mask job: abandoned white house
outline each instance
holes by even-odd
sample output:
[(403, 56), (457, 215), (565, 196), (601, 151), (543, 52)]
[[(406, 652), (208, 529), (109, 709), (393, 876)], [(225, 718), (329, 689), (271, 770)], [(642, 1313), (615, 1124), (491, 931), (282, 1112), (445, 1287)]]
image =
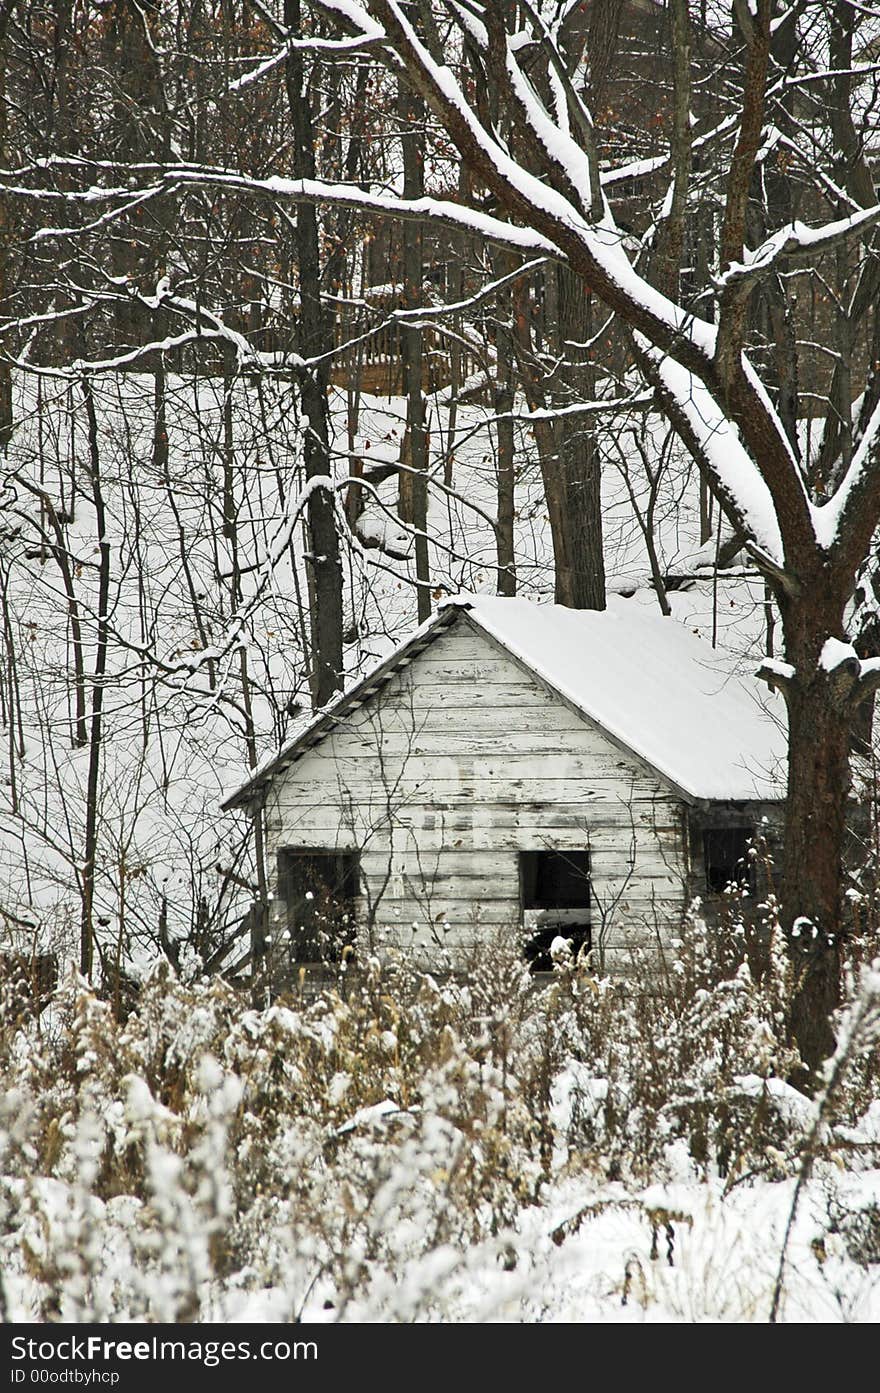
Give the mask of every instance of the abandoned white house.
[(345, 694), (315, 717), (223, 805), (264, 811), (268, 851), (278, 871), (266, 936), (291, 964), (331, 959), (349, 942), (360, 952), (393, 944), (409, 949), (426, 966), (447, 964), (493, 926), (523, 935), (524, 950), (536, 968), (547, 967), (551, 940), (559, 936), (591, 945), (609, 971), (636, 938), (653, 945), (664, 925), (673, 925), (693, 896), (714, 897), (731, 881), (749, 878), (748, 841), (763, 817), (778, 827), (784, 790), (785, 734), (757, 680), (726, 676), (714, 651), (684, 626), (635, 600), (611, 596), (606, 612), (578, 611), (518, 599), (459, 596)]

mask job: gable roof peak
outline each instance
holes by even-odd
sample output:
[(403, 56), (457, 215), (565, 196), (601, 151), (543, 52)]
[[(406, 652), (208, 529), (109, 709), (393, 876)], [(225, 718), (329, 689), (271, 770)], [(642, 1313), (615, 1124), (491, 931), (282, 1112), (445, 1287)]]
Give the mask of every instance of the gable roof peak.
[(463, 592), (442, 601), (437, 613), (345, 692), (312, 718), (223, 803), (224, 808), (242, 807), (258, 795), (271, 778), (332, 732), (351, 710), (365, 702), (461, 616), (622, 747), (636, 755), (691, 801), (777, 800), (783, 798), (786, 743), (780, 703), (773, 715), (773, 700), (755, 678), (734, 675), (729, 661), (674, 618), (661, 615), (653, 601), (610, 595), (605, 611), (579, 610), (517, 597), (497, 597)]

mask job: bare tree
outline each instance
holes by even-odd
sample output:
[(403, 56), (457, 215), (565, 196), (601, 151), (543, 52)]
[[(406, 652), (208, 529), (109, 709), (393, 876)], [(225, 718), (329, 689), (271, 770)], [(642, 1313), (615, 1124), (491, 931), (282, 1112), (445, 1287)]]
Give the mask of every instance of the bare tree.
[[(593, 123), (564, 47), (567, 19), (524, 7), (526, 45), (510, 10), (494, 1), (464, 8), (441, 5), (417, 18), (393, 0), (371, 0), (366, 6), (325, 0), (322, 10), (337, 17), (353, 42), (367, 46), (406, 77), (468, 166), (474, 192), (468, 207), (439, 199), (410, 200), (379, 190), (336, 191), (307, 180), (291, 181), (285, 192), (297, 202), (330, 200), (478, 231), (512, 250), (548, 255), (626, 324), (637, 363), (771, 587), (780, 611), (786, 658), (764, 667), (766, 677), (785, 694), (789, 717), (790, 749), (784, 893), (787, 923), (803, 950), (803, 988), (795, 1003), (792, 1025), (806, 1058), (815, 1065), (832, 1047), (828, 1019), (838, 995), (844, 831), (849, 783), (849, 733), (854, 711), (880, 685), (880, 667), (860, 660), (846, 637), (846, 608), (880, 514), (880, 469), (874, 464), (880, 416), (876, 410), (855, 427), (858, 442), (832, 494), (816, 492), (778, 408), (746, 355), (750, 303), (756, 288), (791, 264), (861, 245), (872, 265), (872, 236), (880, 215), (872, 185), (858, 201), (835, 177), (838, 143), (821, 107), (809, 98), (813, 84), (833, 84), (835, 123), (856, 121), (858, 83), (837, 84), (808, 40), (825, 17), (855, 25), (851, 6), (801, 7), (805, 25), (787, 71), (772, 54), (775, 7), (771, 0), (736, 9), (739, 29), (728, 38), (743, 60), (733, 64), (730, 81), (739, 88), (738, 112), (721, 119), (713, 137), (719, 190), (723, 195), (714, 280), (700, 291), (714, 297), (714, 322), (699, 317), (670, 296), (676, 237), (667, 237), (662, 289), (633, 262), (641, 249), (635, 235), (620, 233), (603, 189), (610, 173), (601, 167)], [(760, 187), (769, 149), (777, 154), (780, 139), (807, 192), (816, 227), (794, 220), (777, 225)], [(811, 105), (809, 130), (773, 136), (773, 117), (793, 81)], [(491, 67), (504, 120), (493, 125), (467, 85)], [(674, 148), (654, 165), (670, 169), (672, 208), (680, 207), (687, 163)], [(768, 228), (759, 245), (749, 245), (749, 217), (755, 186)], [(220, 184), (207, 170), (174, 170), (165, 179)], [(675, 141), (710, 143), (678, 122)], [(230, 175), (232, 186), (258, 188), (258, 182)], [(459, 44), (458, 76), (447, 60)], [(862, 382), (871, 400), (873, 372)]]
[[(411, 198), (363, 169), (359, 183), (322, 180), (309, 160), (303, 112), (297, 127), (301, 150), (291, 177), (180, 159), (137, 170), (88, 158), (64, 169), (64, 188), (48, 188), (45, 168), (35, 161), (3, 189), (59, 229), (69, 213), (81, 226), (61, 238), (73, 267), (88, 261), (91, 282), (77, 281), (79, 301), (120, 293), (107, 287), (101, 240), (137, 206), (147, 212), (170, 199), (216, 213), (245, 199), (283, 214), (294, 203), (303, 228), (311, 206), (333, 204), (360, 216), (384, 215), (486, 239), (520, 260), (542, 258), (573, 301), (571, 324), (584, 324), (587, 303), (615, 315), (630, 354), (766, 581), (778, 608), (785, 655), (764, 665), (764, 675), (786, 697), (790, 738), (784, 889), (785, 919), (801, 958), (803, 986), (791, 1022), (805, 1057), (815, 1065), (832, 1046), (827, 1021), (838, 994), (844, 833), (849, 787), (849, 739), (855, 713), (880, 684), (880, 662), (859, 656), (846, 631), (848, 607), (880, 515), (878, 376), (873, 345), (878, 203), (866, 145), (877, 81), (869, 11), (843, 3), (788, 7), (769, 0), (734, 5), (734, 19), (710, 32), (698, 7), (678, 3), (669, 8), (679, 55), (659, 107), (649, 110), (656, 84), (634, 60), (629, 87), (646, 131), (644, 157), (630, 158), (610, 115), (590, 112), (587, 101), (615, 91), (609, 56), (622, 42), (626, 7), (604, 6), (594, 26), (573, 10), (485, 3), (403, 6), (396, 0), (320, 0), (308, 17), (295, 6), (265, 20), (262, 48), (236, 83), (247, 98), (262, 75), (312, 59), (382, 63), (395, 83), (403, 76), (435, 128), (437, 148), (454, 149), (468, 171), (454, 198), (437, 182)], [(800, 392), (816, 412), (827, 402), (822, 446), (804, 448)], [(830, 384), (823, 379), (822, 340), (833, 318), (839, 345)], [(562, 326), (566, 352), (589, 340)], [(817, 305), (809, 335), (802, 300), (812, 297)], [(691, 245), (691, 213), (699, 213), (700, 245)], [(334, 566), (330, 535), (317, 564)], [(48, 218), (50, 191), (65, 216)]]

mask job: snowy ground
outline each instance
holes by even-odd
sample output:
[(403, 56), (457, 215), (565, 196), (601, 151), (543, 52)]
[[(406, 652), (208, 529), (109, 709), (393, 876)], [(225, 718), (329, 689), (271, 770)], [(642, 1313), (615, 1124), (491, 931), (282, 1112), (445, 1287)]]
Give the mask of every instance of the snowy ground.
[[(292, 1259), (290, 1286), (261, 1286), (258, 1271), (244, 1271), (225, 1284), (207, 1282), (202, 1289), (201, 1322), (289, 1322), (293, 1316), (308, 1323), (413, 1321), (474, 1322), (766, 1323), (770, 1316), (795, 1183), (755, 1183), (723, 1196), (723, 1182), (655, 1186), (633, 1193), (621, 1185), (592, 1186), (573, 1179), (550, 1187), (541, 1204), (521, 1212), (516, 1228), (466, 1249), (448, 1244), (394, 1268), (377, 1263), (364, 1293), (346, 1303), (343, 1311), (331, 1282), (314, 1278), (317, 1266)], [(778, 1320), (785, 1322), (876, 1323), (880, 1318), (880, 1260), (875, 1237), (874, 1260), (868, 1265), (850, 1256), (847, 1235), (828, 1230), (842, 1188), (839, 1176), (828, 1175), (811, 1183), (802, 1199), (787, 1250)], [(95, 1207), (91, 1217), (94, 1236), (119, 1265), (118, 1286), (130, 1286), (130, 1237), (139, 1205), (122, 1197)], [(38, 1295), (16, 1260), (7, 1258), (4, 1280), (9, 1321), (30, 1322), (41, 1318)], [(44, 1181), (43, 1210), (61, 1230), (71, 1209), (64, 1187)], [(870, 1199), (876, 1226), (880, 1171), (864, 1174), (845, 1188)], [(144, 1319), (124, 1307), (102, 1313), (107, 1320)], [(75, 1307), (61, 1308), (60, 1319), (84, 1319)]]

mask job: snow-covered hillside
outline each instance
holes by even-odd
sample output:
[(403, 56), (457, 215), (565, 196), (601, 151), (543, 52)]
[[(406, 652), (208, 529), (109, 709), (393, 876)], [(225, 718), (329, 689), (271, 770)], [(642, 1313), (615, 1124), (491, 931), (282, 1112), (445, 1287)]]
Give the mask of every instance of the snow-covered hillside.
[[(308, 657), (309, 594), (304, 552), (301, 440), (292, 387), (282, 376), (236, 380), (225, 397), (223, 379), (168, 377), (161, 400), (150, 374), (93, 377), (94, 440), (82, 385), (49, 373), (19, 384), (16, 431), (7, 458), (0, 554), (5, 659), (0, 710), (5, 758), (0, 815), (0, 909), (8, 939), (23, 949), (52, 948), (64, 959), (77, 958), (90, 804), (96, 827), (94, 918), (102, 959), (134, 971), (168, 948), (186, 976), (198, 971), (237, 926), (259, 884), (245, 822), (218, 812), (219, 799), (286, 738), (309, 710)], [(411, 532), (397, 516), (397, 473), (364, 490), (365, 506), (354, 532), (341, 520), (352, 455), (363, 461), (366, 473), (400, 458), (406, 407), (401, 400), (363, 397), (349, 450), (349, 401), (336, 390), (333, 405), (340, 523), (344, 538), (346, 664), (352, 677), (385, 653), (416, 625)], [(764, 583), (739, 569), (721, 583), (710, 579), (715, 542), (699, 550), (697, 486), (691, 470), (651, 417), (640, 429), (652, 459), (663, 461), (652, 529), (674, 617), (716, 643), (744, 671), (754, 667), (764, 641)], [(430, 563), (435, 603), (460, 590), (495, 592), (495, 430), (487, 407), (459, 406), (452, 438), (447, 407), (435, 399), (431, 415)], [(608, 587), (655, 604), (645, 543), (633, 505), (645, 506), (648, 487), (637, 451), (608, 436), (603, 481)], [(515, 552), (520, 594), (553, 598), (552, 552), (539, 468), (527, 423), (517, 433)], [(102, 563), (96, 499), (105, 513), (107, 608), (100, 614)], [(92, 719), (95, 685), (102, 686), (100, 752), (95, 758)], [(106, 647), (106, 671), (95, 681), (101, 636)]]

